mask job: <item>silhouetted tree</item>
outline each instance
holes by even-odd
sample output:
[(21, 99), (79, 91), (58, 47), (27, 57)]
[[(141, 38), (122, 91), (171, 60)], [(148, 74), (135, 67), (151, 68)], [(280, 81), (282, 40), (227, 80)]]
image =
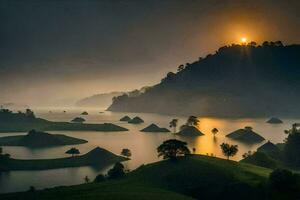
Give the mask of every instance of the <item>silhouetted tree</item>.
[(220, 131), (216, 128), (213, 128), (211, 131), (215, 138), (215, 135)]
[(183, 70), (184, 69), (184, 65), (182, 64), (180, 65), (179, 66), (177, 70), (179, 72)]
[(195, 146), (192, 150), (193, 150), (193, 154), (195, 154), (196, 150)]
[(99, 176), (98, 174), (94, 180), (95, 183), (97, 183), (105, 181), (105, 176), (103, 174), (99, 174)]
[(73, 158), (74, 156), (75, 155), (79, 155), (80, 153), (80, 151), (76, 148), (72, 147), (74, 148), (72, 148), (65, 152), (67, 154), (71, 154)]
[(119, 178), (123, 177), (125, 174), (125, 169), (124, 165), (119, 162), (117, 162), (114, 166), (113, 168), (108, 171), (108, 178), (112, 179)]
[(26, 112), (25, 113), (27, 117), (31, 118), (35, 118), (35, 116), (34, 112), (30, 109), (26, 109)]
[(126, 149), (122, 149), (121, 154), (122, 155), (128, 158), (131, 157), (132, 153), (131, 153), (130, 149), (124, 148)]
[(265, 46), (270, 46), (269, 42), (268, 41), (264, 41), (262, 44), (262, 46), (267, 47)]
[(258, 44), (254, 41), (251, 41), (249, 44), (250, 46), (254, 47)]
[(276, 41), (275, 44), (275, 46), (283, 46), (283, 43), (280, 41)]
[(197, 126), (199, 122), (198, 118), (195, 116), (190, 116), (187, 121), (186, 124), (186, 125), (191, 126)]
[(170, 140), (165, 141), (157, 148), (158, 156), (163, 156), (163, 159), (175, 159), (180, 156), (184, 156), (191, 153), (187, 147), (187, 143), (185, 142), (174, 139), (170, 139)]
[(178, 119), (172, 119), (169, 123), (169, 127), (172, 128), (173, 128), (173, 133), (176, 133), (176, 128), (178, 123)]
[(238, 146), (236, 145), (232, 145), (225, 143), (223, 143), (220, 145), (223, 153), (227, 158), (229, 161), (229, 157), (233, 157), (238, 151)]
[(89, 183), (90, 181), (89, 177), (87, 176), (86, 175), (84, 179), (86, 183)]

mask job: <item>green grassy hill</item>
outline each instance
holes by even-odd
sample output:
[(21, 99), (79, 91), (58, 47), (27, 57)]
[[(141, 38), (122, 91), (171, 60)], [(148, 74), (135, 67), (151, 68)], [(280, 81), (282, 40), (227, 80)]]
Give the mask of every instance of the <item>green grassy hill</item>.
[(62, 199), (67, 200), (82, 199), (86, 200), (99, 199), (187, 199), (191, 198), (200, 199), (258, 199), (257, 196), (261, 195), (261, 186), (266, 180), (271, 170), (253, 165), (235, 162), (222, 159), (204, 156), (190, 156), (174, 161), (168, 160), (142, 166), (130, 173), (125, 177), (121, 179), (112, 181), (106, 181), (102, 183), (97, 183), (85, 184), (76, 186), (62, 187), (33, 192), (9, 194), (0, 196), (4, 200), (12, 199), (16, 200), (21, 199), (52, 199)]
[(104, 149), (98, 147), (83, 155), (79, 156), (69, 157), (53, 159), (40, 159), (26, 160), (9, 158), (7, 159), (0, 159), (0, 171), (23, 170), (42, 170), (60, 168), (72, 167), (87, 166), (92, 166), (105, 167), (115, 163), (124, 161), (129, 159), (124, 157), (118, 156)]

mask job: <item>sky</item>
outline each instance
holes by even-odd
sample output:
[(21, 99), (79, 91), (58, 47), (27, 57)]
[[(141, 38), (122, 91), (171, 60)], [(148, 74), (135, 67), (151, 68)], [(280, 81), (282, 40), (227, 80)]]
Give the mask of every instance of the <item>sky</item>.
[(245, 37), (250, 41), (262, 42), (266, 40), (273, 41), (280, 40), (287, 44), (300, 43), (300, 0), (257, 0), (253, 1), (239, 0), (132, 0), (32, 0), (1, 0), (0, 8), (0, 103), (13, 102), (31, 105), (41, 105), (71, 102), (84, 97), (99, 93), (114, 91), (127, 91), (159, 83), (168, 71), (175, 71), (180, 64), (192, 62), (209, 53), (214, 53), (219, 47), (233, 43), (240, 43), (240, 38)]

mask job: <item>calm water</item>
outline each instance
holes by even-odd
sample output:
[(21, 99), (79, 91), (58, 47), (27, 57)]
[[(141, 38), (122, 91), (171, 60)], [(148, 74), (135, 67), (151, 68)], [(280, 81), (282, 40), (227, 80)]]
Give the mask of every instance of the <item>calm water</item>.
[[(88, 143), (79, 145), (72, 145), (77, 147), (82, 154), (86, 153), (96, 147), (99, 146), (117, 154), (121, 152), (122, 148), (129, 148), (132, 152), (132, 159), (125, 163), (126, 167), (132, 170), (141, 165), (159, 160), (157, 156), (156, 149), (164, 140), (171, 138), (176, 138), (188, 142), (190, 149), (196, 148), (196, 153), (205, 154), (213, 154), (219, 157), (223, 157), (220, 147), (221, 142), (226, 142), (239, 145), (239, 152), (233, 159), (237, 160), (241, 159), (243, 154), (250, 150), (254, 150), (262, 144), (246, 145), (226, 138), (225, 135), (237, 129), (247, 126), (252, 126), (256, 132), (274, 143), (282, 142), (286, 136), (283, 131), (291, 126), (291, 124), (300, 121), (296, 119), (283, 119), (285, 124), (277, 125), (272, 125), (265, 123), (266, 119), (231, 119), (209, 118), (200, 118), (199, 129), (205, 134), (204, 136), (189, 138), (175, 136), (170, 133), (145, 133), (138, 131), (150, 124), (155, 123), (160, 126), (167, 127), (169, 122), (172, 118), (179, 118), (179, 126), (186, 121), (186, 117), (180, 117), (154, 114), (114, 113), (110, 112), (98, 113), (102, 110), (88, 110), (89, 116), (84, 116), (89, 123), (99, 123), (110, 122), (130, 129), (126, 132), (86, 132), (88, 131), (50, 132), (53, 133), (62, 133), (71, 136), (88, 140)], [(43, 188), (63, 185), (82, 184), (86, 175), (93, 179), (97, 174), (106, 172), (111, 166), (104, 169), (99, 169), (92, 167), (82, 167), (35, 171), (16, 171), (0, 173), (0, 193), (26, 190), (31, 186), (38, 188)], [(31, 149), (23, 147), (3, 147), (4, 153), (9, 153), (13, 158), (28, 159), (50, 158), (67, 157), (64, 153), (70, 146), (36, 149)], [(38, 117), (56, 121), (69, 121), (81, 113), (84, 109), (65, 109), (68, 113), (62, 113), (63, 109), (57, 110), (52, 110), (51, 114), (48, 109), (40, 109), (35, 111)], [(146, 123), (139, 125), (134, 125), (117, 121), (125, 115), (132, 117), (137, 115), (144, 119)], [(219, 132), (215, 139), (210, 131), (214, 127), (218, 128)], [(26, 133), (0, 133), (0, 136), (17, 135), (21, 135)]]

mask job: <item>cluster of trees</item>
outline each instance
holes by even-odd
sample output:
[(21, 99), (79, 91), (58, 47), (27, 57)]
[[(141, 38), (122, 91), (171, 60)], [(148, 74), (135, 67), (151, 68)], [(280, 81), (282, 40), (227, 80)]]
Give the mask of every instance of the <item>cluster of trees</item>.
[[(36, 118), (35, 114), (34, 113), (31, 109), (26, 109), (25, 112), (20, 111), (19, 110), (17, 114), (20, 115), (27, 116), (25, 117), (32, 118)], [(0, 115), (8, 115), (13, 114), (13, 111), (9, 110), (10, 109), (1, 108), (0, 111)]]
[(300, 124), (294, 123), (296, 124), (293, 124), (291, 129), (290, 130), (286, 130), (285, 133), (289, 135), (288, 136), (286, 139), (286, 140), (283, 151), (283, 155), (284, 161), (287, 165), (292, 167), (295, 168), (299, 168), (300, 166), (300, 156), (299, 158), (300, 152), (300, 130), (298, 129), (300, 126)]
[[(179, 140), (173, 139), (172, 139), (164, 141), (157, 149), (158, 155), (158, 157), (163, 157), (163, 159), (168, 159), (175, 160), (179, 157), (185, 156), (191, 154), (191, 153), (187, 146), (187, 143)], [(220, 146), (224, 155), (229, 161), (229, 158), (235, 156), (238, 151), (238, 146), (236, 145), (231, 145), (227, 143), (222, 143)], [(197, 152), (196, 151), (196, 148), (193, 148), (193, 153)]]

